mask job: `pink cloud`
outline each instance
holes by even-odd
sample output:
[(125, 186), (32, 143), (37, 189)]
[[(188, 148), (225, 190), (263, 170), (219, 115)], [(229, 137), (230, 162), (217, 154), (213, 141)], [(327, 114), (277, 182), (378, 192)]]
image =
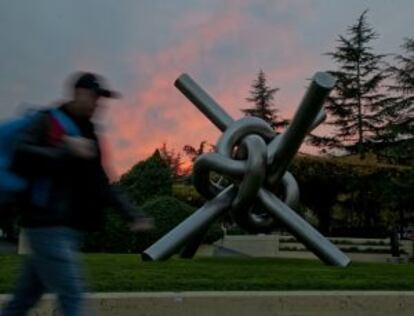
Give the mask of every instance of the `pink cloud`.
[[(218, 130), (172, 85), (175, 80), (182, 72), (188, 72), (235, 118), (241, 118), (240, 108), (247, 106), (245, 101), (251, 82), (259, 68), (263, 67), (261, 57), (274, 53), (276, 58), (285, 61), (284, 67), (276, 62), (273, 67), (264, 70), (268, 75), (271, 84), (287, 87), (294, 84), (305, 85), (305, 78), (312, 76), (312, 61), (300, 47), (300, 41), (293, 27), (289, 25), (276, 27), (269, 22), (251, 16), (242, 10), (245, 2), (239, 1), (227, 2), (220, 11), (213, 13), (192, 12), (174, 26), (174, 32), (188, 34), (184, 37), (176, 36), (176, 42), (154, 53), (134, 55), (130, 58), (139, 76), (146, 78), (145, 83), (127, 94), (120, 107), (112, 113), (112, 123), (115, 128), (115, 133), (109, 137), (109, 149), (115, 161), (117, 174), (124, 172), (136, 162), (148, 156), (165, 141), (169, 147), (181, 150), (185, 144), (198, 145), (203, 139), (214, 143), (219, 134)], [(283, 96), (283, 89), (279, 94), (282, 113), (286, 118), (291, 115), (298, 102), (298, 96), (288, 93)], [(233, 49), (242, 49), (242, 52), (235, 52), (235, 57), (220, 58), (214, 51), (217, 45), (229, 42), (237, 46)], [(214, 77), (206, 84), (198, 80), (205, 72)], [(129, 146), (117, 146), (120, 140), (126, 142)], [(156, 122), (161, 122), (157, 127)]]

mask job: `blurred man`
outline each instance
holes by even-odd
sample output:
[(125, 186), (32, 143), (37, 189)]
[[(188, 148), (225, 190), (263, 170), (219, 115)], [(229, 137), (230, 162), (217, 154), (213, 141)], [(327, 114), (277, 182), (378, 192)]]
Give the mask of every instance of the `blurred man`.
[(5, 316), (25, 315), (32, 308), (45, 292), (53, 292), (57, 294), (62, 313), (66, 316), (82, 315), (82, 300), (83, 284), (77, 257), (82, 232), (98, 230), (103, 218), (103, 207), (112, 206), (120, 211), (124, 218), (130, 222), (130, 228), (135, 231), (151, 229), (152, 222), (133, 207), (117, 188), (110, 186), (101, 162), (101, 151), (91, 118), (99, 107), (102, 99), (117, 97), (116, 93), (105, 88), (101, 77), (91, 73), (80, 73), (72, 83), (73, 100), (60, 106), (56, 109), (41, 111), (26, 129), (18, 142), (14, 159), (15, 169), (29, 181), (29, 189), (24, 200), (21, 223), (25, 230), (31, 250), (25, 261), (23, 270), (13, 297), (0, 315)]

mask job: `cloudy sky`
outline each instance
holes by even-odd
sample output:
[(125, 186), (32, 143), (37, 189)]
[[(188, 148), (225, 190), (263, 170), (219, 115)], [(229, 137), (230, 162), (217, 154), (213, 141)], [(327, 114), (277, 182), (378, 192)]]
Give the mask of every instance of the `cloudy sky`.
[(70, 73), (80, 70), (97, 72), (105, 76), (113, 87), (122, 92), (123, 98), (109, 103), (103, 119), (105, 140), (117, 174), (122, 173), (139, 160), (146, 157), (164, 142), (170, 147), (180, 149), (186, 144), (198, 145), (203, 139), (214, 142), (219, 133), (173, 86), (174, 80), (183, 72), (188, 73), (236, 118), (241, 117), (239, 109), (245, 107), (249, 86), (260, 68), (264, 70), (271, 85), (280, 88), (275, 100), (283, 116), (290, 118), (303, 94), (307, 81), (315, 71), (332, 69), (332, 63), (323, 53), (333, 50), (338, 34), (344, 34), (347, 27), (354, 22), (362, 11), (369, 8), (368, 20), (380, 35), (374, 46), (378, 52), (399, 53), (403, 37), (414, 37), (414, 0), (346, 0), (123, 0), (39, 0), (35, 1), (3, 0), (0, 4), (0, 118), (6, 118), (15, 114), (20, 104), (27, 103), (47, 105), (62, 99), (65, 95), (63, 82)]

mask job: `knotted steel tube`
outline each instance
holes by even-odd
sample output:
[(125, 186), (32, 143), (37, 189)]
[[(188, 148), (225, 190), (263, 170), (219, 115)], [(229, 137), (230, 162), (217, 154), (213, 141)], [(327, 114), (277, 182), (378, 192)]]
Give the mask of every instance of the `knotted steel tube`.
[[(287, 169), (307, 134), (324, 120), (325, 114), (322, 108), (324, 100), (335, 84), (333, 77), (326, 73), (316, 73), (292, 121), (286, 131), (278, 136), (263, 119), (248, 117), (235, 121), (199, 86), (187, 75), (180, 76), (175, 83), (176, 87), (216, 126), (223, 132), (217, 143), (216, 152), (205, 154), (198, 158), (194, 166), (194, 184), (197, 190), (209, 200), (205, 205), (154, 244), (143, 253), (143, 258), (147, 260), (161, 260), (166, 259), (181, 249), (182, 257), (191, 258), (197, 249), (209, 225), (221, 215), (229, 211), (239, 226), (250, 232), (268, 232), (275, 228), (278, 223), (284, 224), (290, 232), (327, 264), (345, 267), (350, 263), (350, 259), (292, 209), (298, 203), (299, 191), (296, 181)], [(220, 174), (228, 178), (233, 183), (224, 189), (210, 180), (211, 171)], [(280, 187), (283, 188), (283, 198), (279, 199)]]

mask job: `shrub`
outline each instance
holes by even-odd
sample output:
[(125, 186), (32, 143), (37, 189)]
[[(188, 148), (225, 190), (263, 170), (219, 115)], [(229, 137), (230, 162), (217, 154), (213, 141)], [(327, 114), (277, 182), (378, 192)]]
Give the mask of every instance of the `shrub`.
[(371, 161), (353, 161), (346, 158), (326, 158), (298, 155), (290, 168), (298, 181), (301, 193), (301, 202), (307, 207), (313, 211), (318, 219), (319, 228), (324, 233), (339, 236), (382, 237), (387, 236), (389, 228), (397, 225), (404, 226), (410, 222), (410, 217), (414, 219), (412, 205), (414, 201), (412, 191), (414, 176), (414, 170), (408, 167), (382, 164)]
[(175, 184), (173, 186), (173, 196), (177, 198), (179, 200), (193, 206), (197, 207), (201, 207), (206, 201), (206, 199), (198, 193), (194, 186), (191, 185)]
[[(115, 211), (111, 209), (106, 210), (105, 215), (106, 219), (103, 231), (88, 235), (84, 244), (84, 251), (95, 252), (130, 253), (138, 253), (143, 251), (167, 233), (186, 218), (192, 214), (194, 208), (186, 204), (171, 196), (161, 196), (146, 202), (142, 207), (143, 212), (154, 219), (154, 231), (134, 233), (129, 231), (127, 225)], [(204, 241), (210, 243), (215, 241), (221, 237), (221, 231), (218, 225), (214, 224), (210, 229)]]
[[(163, 196), (147, 202), (143, 207), (145, 213), (153, 217), (155, 221), (155, 230), (148, 234), (139, 234), (138, 238), (141, 245), (140, 249), (143, 250), (163, 236), (193, 213), (195, 208), (172, 197)], [(204, 242), (211, 243), (219, 239), (222, 234), (219, 226), (216, 222), (210, 228), (205, 237)]]
[(120, 178), (120, 184), (127, 190), (130, 197), (137, 205), (141, 205), (148, 200), (161, 195), (172, 195), (172, 177), (170, 168), (163, 158), (161, 157), (160, 153), (157, 149), (152, 156), (146, 160), (138, 163)]
[(118, 212), (110, 208), (104, 210), (104, 221), (103, 226), (100, 231), (86, 234), (82, 249), (87, 252), (97, 252), (120, 253), (129, 253), (133, 252), (135, 242), (133, 233), (129, 230), (126, 222), (121, 217)]

